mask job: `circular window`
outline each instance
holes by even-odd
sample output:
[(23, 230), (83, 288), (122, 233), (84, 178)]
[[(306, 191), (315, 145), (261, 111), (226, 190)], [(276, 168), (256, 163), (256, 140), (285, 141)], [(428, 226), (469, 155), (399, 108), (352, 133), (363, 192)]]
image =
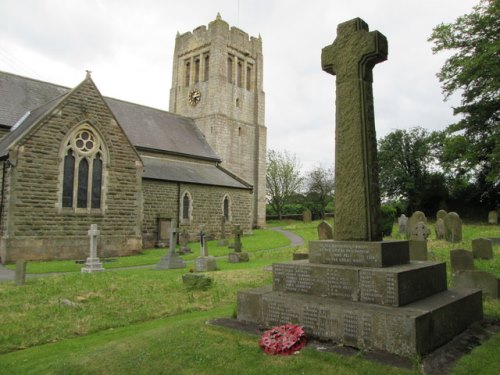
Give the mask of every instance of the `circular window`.
[(97, 145), (96, 138), (90, 130), (86, 129), (82, 129), (75, 134), (74, 141), (74, 145), (78, 151), (85, 154), (89, 154), (93, 152), (97, 149)]

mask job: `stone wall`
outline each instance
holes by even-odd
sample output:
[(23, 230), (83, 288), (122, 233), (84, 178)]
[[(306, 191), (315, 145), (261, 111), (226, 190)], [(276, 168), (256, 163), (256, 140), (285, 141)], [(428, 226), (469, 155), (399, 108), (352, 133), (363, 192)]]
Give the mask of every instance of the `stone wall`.
[[(205, 225), (204, 231), (211, 237), (216, 238), (220, 237), (221, 223), (221, 217), (223, 213), (223, 202), (225, 195), (229, 196), (230, 202), (230, 222), (226, 224), (226, 232), (231, 231), (234, 224), (239, 224), (244, 232), (249, 232), (252, 226), (251, 218), (248, 214), (252, 205), (252, 195), (250, 190), (212, 186), (178, 183), (153, 180), (143, 180), (144, 198), (143, 243), (146, 248), (154, 247), (157, 239), (157, 218), (169, 219), (176, 218), (183, 228), (187, 229), (191, 240), (196, 240), (201, 225)], [(192, 216), (188, 222), (179, 217), (180, 200), (187, 191), (192, 198)]]
[[(121, 128), (117, 123), (91, 80), (87, 79), (75, 89), (50, 113), (21, 138), (9, 155), (9, 160), (15, 165), (8, 169), (5, 191), (8, 201), (5, 208), (7, 214), (2, 217), (3, 230), (0, 249), (3, 262), (19, 259), (82, 259), (88, 256), (89, 246), (87, 232), (91, 223), (96, 223), (101, 232), (99, 256), (111, 256), (129, 254), (142, 248), (141, 234), (142, 202), (142, 176), (143, 166), (138, 155)], [(75, 209), (62, 207), (62, 170), (63, 160), (61, 150), (68, 135), (77, 125), (86, 122), (101, 136), (107, 150), (107, 161), (104, 167), (102, 190), (103, 197), (101, 209)]]

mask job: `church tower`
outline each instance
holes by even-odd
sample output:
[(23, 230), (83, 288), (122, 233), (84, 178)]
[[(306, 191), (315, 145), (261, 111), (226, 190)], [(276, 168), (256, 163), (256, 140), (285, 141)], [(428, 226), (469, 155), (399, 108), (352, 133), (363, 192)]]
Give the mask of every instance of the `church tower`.
[(254, 202), (252, 215), (254, 226), (261, 227), (265, 225), (266, 183), (266, 141), (267, 133), (264, 121), (264, 108), (262, 39), (253, 37), (235, 27), (230, 27), (219, 15), (207, 26), (202, 26), (176, 37), (173, 66), (172, 87), (170, 93), (170, 112), (193, 118), (205, 136), (208, 142), (223, 161), (220, 166), (253, 185)]

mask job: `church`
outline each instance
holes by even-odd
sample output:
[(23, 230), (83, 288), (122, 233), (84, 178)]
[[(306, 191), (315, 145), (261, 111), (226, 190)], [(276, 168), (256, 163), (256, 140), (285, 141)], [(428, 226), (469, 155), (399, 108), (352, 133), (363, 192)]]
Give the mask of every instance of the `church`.
[(2, 162), (0, 200), (0, 255), (2, 263), (18, 260), (83, 259), (88, 256), (89, 242), (87, 232), (91, 224), (97, 224), (100, 231), (99, 256), (106, 257), (132, 254), (146, 248), (166, 245), (170, 223), (174, 220), (191, 240), (196, 240), (201, 227), (212, 239), (229, 235), (232, 227), (237, 224), (246, 232), (265, 225), (266, 170), (266, 129), (264, 121), (264, 108), (262, 40), (229, 25), (218, 15), (213, 22), (176, 36), (169, 107), (166, 111), (102, 96), (89, 72), (78, 86), (70, 88), (0, 71), (0, 158)]

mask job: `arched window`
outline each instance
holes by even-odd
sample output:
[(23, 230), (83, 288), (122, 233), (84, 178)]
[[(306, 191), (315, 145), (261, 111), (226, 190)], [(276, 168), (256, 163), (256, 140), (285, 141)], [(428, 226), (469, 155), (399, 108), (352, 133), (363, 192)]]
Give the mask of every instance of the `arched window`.
[(252, 66), (249, 64), (248, 63), (246, 70), (246, 88), (247, 90), (251, 90), (252, 88), (251, 84), (252, 82)]
[(237, 83), (238, 87), (242, 87), (243, 85), (242, 81), (243, 79), (242, 75), (243, 73), (243, 65), (241, 61), (238, 61), (237, 66)]
[(64, 145), (62, 152), (63, 157), (62, 180), (62, 193), (61, 206), (65, 208), (90, 210), (91, 209), (99, 209), (102, 207), (103, 175), (104, 170), (103, 161), (105, 158), (103, 142), (89, 124), (85, 124), (72, 131)]
[(195, 73), (194, 82), (197, 83), (199, 82), (200, 76), (200, 60), (198, 57), (195, 61)]
[(233, 61), (232, 57), (228, 57), (227, 62), (227, 75), (228, 83), (232, 83), (233, 81), (233, 76), (232, 78), (233, 72)]
[(180, 207), (181, 223), (188, 223), (191, 221), (192, 215), (192, 199), (190, 193), (186, 191), (182, 194), (181, 198)]
[(188, 60), (185, 64), (185, 85), (186, 87), (190, 85), (190, 73), (191, 65), (189, 61)]
[(231, 220), (231, 206), (230, 197), (227, 195), (225, 195), (223, 201), (222, 210), (223, 208), (223, 215), (225, 219), (226, 222), (230, 222)]
[(204, 81), (208, 81), (209, 77), (210, 63), (210, 58), (208, 54), (205, 56), (204, 65)]

